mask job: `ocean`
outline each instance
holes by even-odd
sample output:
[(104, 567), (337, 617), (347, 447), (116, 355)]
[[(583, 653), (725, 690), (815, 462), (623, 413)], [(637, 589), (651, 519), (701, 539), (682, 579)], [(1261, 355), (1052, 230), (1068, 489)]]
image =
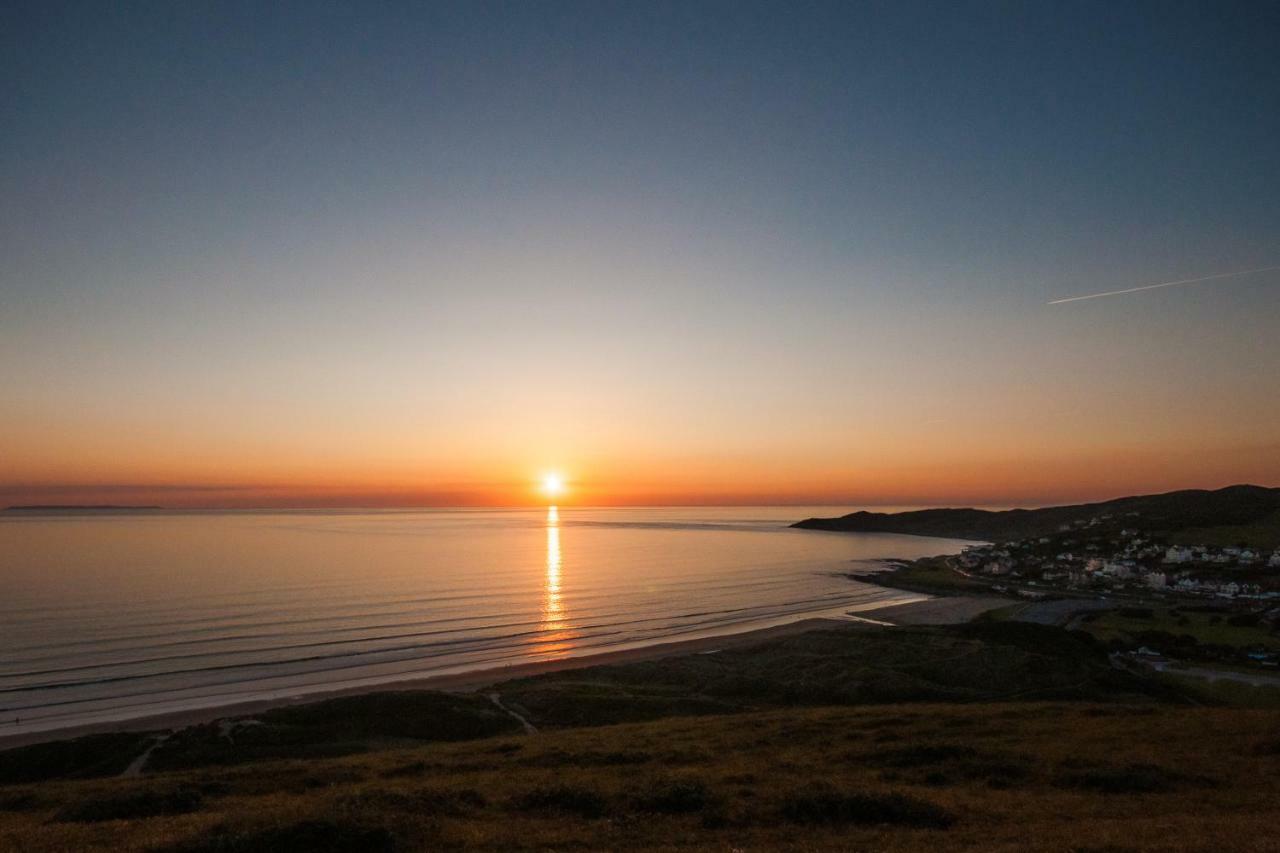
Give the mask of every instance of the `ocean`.
[(583, 655), (746, 630), (918, 599), (915, 595), (860, 582), (845, 575), (880, 560), (957, 552), (965, 542), (884, 534), (840, 534), (788, 529), (787, 524), (806, 516), (847, 513), (846, 507), (588, 509), (543, 507), (534, 509), (239, 511), (0, 514), (0, 734), (12, 734)]

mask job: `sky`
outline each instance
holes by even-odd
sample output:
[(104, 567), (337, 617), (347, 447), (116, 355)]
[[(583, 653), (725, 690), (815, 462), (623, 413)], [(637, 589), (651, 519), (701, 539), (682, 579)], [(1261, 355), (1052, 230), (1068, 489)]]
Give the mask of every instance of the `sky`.
[(1262, 2), (467, 3), (42, 3), (6, 2), (0, 23), (0, 503), (152, 503), (170, 506), (514, 505), (543, 501), (534, 484), (549, 470), (566, 477), (566, 501), (588, 504), (1032, 505), (1243, 482), (1280, 486), (1280, 270), (1052, 305), (1053, 300), (1280, 265), (1280, 5)]

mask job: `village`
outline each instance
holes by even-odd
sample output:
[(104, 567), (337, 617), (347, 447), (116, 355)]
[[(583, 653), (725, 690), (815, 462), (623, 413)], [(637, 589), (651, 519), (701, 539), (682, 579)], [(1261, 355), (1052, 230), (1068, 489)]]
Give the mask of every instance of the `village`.
[[(1178, 660), (1197, 665), (1260, 667), (1269, 669), (1280, 666), (1280, 551), (1246, 545), (1179, 544), (1140, 529), (1140, 519), (1103, 515), (1061, 526), (1056, 534), (994, 544), (974, 545), (949, 561), (953, 569), (970, 579), (986, 583), (992, 591), (1034, 601), (1050, 599), (1081, 599), (1082, 606), (1069, 623), (1111, 644), (1116, 655), (1158, 669)], [(1200, 670), (1202, 675), (1221, 676), (1221, 671)]]
[(977, 574), (991, 579), (1006, 578), (1026, 587), (1100, 593), (1180, 595), (1262, 601), (1280, 598), (1280, 547), (1272, 551), (1244, 545), (1219, 546), (1169, 544), (1134, 527), (1118, 527), (1112, 517), (1105, 515), (1061, 527), (1057, 535), (998, 544), (969, 547), (955, 559), (955, 566), (970, 576)]

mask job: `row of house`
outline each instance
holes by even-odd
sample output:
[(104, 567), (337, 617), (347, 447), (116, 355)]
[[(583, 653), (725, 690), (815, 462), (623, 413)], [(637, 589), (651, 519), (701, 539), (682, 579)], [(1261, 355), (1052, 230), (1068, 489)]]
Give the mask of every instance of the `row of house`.
[(1198, 546), (1173, 546), (1168, 548), (1163, 559), (1164, 563), (1175, 564), (1198, 562), (1216, 564), (1258, 565), (1265, 561), (1267, 566), (1273, 568), (1280, 568), (1280, 547), (1268, 556), (1260, 549), (1256, 550), (1245, 547), (1230, 546), (1215, 550), (1203, 545)]
[[(988, 576), (1026, 578), (1029, 585), (1036, 586), (1039, 581), (1075, 588), (1103, 588), (1141, 585), (1151, 590), (1235, 598), (1277, 598), (1280, 592), (1266, 590), (1260, 585), (1233, 578), (1192, 576), (1197, 565), (1280, 566), (1280, 548), (1271, 554), (1244, 547), (1210, 548), (1206, 546), (1164, 546), (1142, 538), (1136, 530), (1125, 529), (1118, 536), (1093, 537), (1091, 542), (1058, 537), (1054, 542), (1045, 537), (997, 546), (978, 546), (967, 549), (955, 559), (961, 568)], [(1064, 546), (1071, 546), (1072, 550), (1057, 551)], [(1165, 566), (1186, 567), (1171, 570)]]

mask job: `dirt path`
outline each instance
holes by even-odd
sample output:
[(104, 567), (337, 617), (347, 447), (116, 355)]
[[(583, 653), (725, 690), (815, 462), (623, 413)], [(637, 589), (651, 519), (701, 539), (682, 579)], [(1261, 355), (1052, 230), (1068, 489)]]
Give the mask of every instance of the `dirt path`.
[(499, 709), (513, 718), (520, 723), (526, 733), (532, 735), (538, 732), (537, 728), (523, 716), (502, 703), (500, 699), (500, 695), (496, 692), (491, 692), (486, 694), (487, 698)]
[(154, 736), (153, 742), (147, 749), (131, 762), (119, 776), (119, 778), (135, 778), (140, 777), (153, 752), (167, 740), (173, 734), (171, 732)]

